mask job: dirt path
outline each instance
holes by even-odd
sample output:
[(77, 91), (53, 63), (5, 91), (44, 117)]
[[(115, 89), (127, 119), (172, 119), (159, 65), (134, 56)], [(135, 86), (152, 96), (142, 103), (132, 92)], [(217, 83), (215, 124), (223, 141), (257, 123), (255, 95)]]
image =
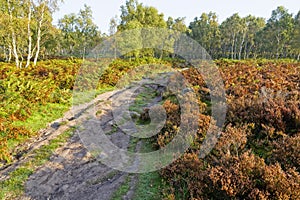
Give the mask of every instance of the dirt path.
[[(70, 199), (74, 200), (79, 199), (89, 199), (110, 200), (124, 182), (129, 180), (129, 189), (127, 194), (123, 195), (121, 199), (133, 199), (136, 185), (138, 180), (137, 175), (130, 174), (112, 169), (104, 165), (90, 154), (82, 142), (79, 134), (75, 130), (75, 135), (62, 147), (56, 150), (49, 161), (38, 169), (34, 174), (30, 176), (25, 186), (25, 198), (40, 200), (53, 199)], [(53, 130), (48, 133), (51, 137), (45, 137), (44, 142), (42, 139), (32, 146), (30, 150), (38, 148), (51, 139), (49, 138), (54, 138), (64, 130), (71, 126), (81, 124), (81, 127), (89, 126), (89, 119), (96, 113), (102, 129), (112, 142), (120, 148), (127, 150), (130, 145), (131, 136), (124, 133), (115, 123), (112, 109), (112, 102), (114, 97), (128, 101), (128, 90), (110, 92), (100, 95), (92, 102), (80, 106), (57, 121), (59, 123), (68, 117), (68, 123)], [(147, 87), (157, 91), (156, 94), (161, 94), (163, 87), (158, 86), (157, 83), (152, 85), (147, 84)], [(146, 107), (156, 103), (161, 100), (160, 96), (156, 96)], [(143, 144), (140, 140), (135, 146), (133, 150), (137, 152)], [(9, 166), (6, 170), (6, 174), (23, 161), (21, 160), (13, 166)], [(140, 117), (138, 112), (132, 111), (128, 113), (134, 118)], [(138, 159), (133, 167), (138, 167)], [(148, 88), (144, 87), (137, 93)]]

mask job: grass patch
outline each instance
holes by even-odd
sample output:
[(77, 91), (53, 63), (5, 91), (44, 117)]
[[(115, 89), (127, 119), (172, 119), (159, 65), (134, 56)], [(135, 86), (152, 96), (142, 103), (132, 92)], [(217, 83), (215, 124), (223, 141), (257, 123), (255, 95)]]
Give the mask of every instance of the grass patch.
[(95, 98), (100, 94), (104, 94), (103, 93), (115, 90), (115, 87), (110, 86), (106, 86), (102, 88), (97, 90), (92, 90), (80, 92), (74, 92), (73, 95), (72, 101), (73, 105), (77, 105), (89, 102), (93, 100)]
[(138, 113), (142, 113), (144, 108), (148, 105), (147, 104), (151, 102), (157, 95), (156, 91), (155, 90), (150, 88), (144, 87), (144, 91), (143, 91), (136, 96), (133, 104), (129, 106), (129, 111), (137, 112)]
[(129, 192), (130, 186), (131, 177), (132, 176), (128, 175), (125, 180), (124, 182), (118, 189), (114, 194), (112, 198), (112, 200), (120, 200), (124, 199), (122, 197), (127, 194), (128, 190)]
[[(165, 187), (165, 185), (158, 171), (153, 172), (140, 174), (138, 176), (138, 182), (136, 187), (135, 194), (133, 199), (138, 200), (158, 200), (163, 199), (163, 197), (162, 192)], [(152, 140), (150, 139), (143, 139), (143, 144), (140, 151), (142, 153), (148, 152), (152, 152), (153, 151)], [(151, 163), (148, 164), (151, 165)]]
[(17, 169), (9, 174), (9, 179), (0, 182), (0, 199), (19, 199), (24, 193), (24, 185), (27, 180), (31, 174), (33, 174), (36, 169), (40, 166), (44, 164), (48, 161), (55, 150), (63, 145), (72, 135), (74, 129), (70, 129), (60, 135), (55, 139), (51, 140), (48, 145), (44, 145), (39, 149), (35, 150), (32, 154), (33, 154), (32, 158), (27, 162), (18, 167)]
[(14, 171), (10, 174), (11, 178), (8, 180), (0, 183), (0, 189), (1, 187), (0, 194), (0, 198), (3, 199), (11, 199), (15, 198), (19, 195), (24, 191), (24, 183), (27, 178), (33, 173), (33, 170), (29, 168), (23, 167), (21, 167)]
[(50, 122), (62, 117), (65, 112), (69, 109), (69, 105), (63, 104), (59, 104), (49, 103), (45, 105), (41, 105), (35, 112), (33, 112), (31, 116), (24, 121), (17, 121), (13, 122), (13, 125), (17, 127), (22, 126), (29, 130), (33, 132), (36, 132), (45, 127)]
[[(160, 176), (159, 171), (141, 174), (136, 174), (138, 181), (135, 187), (135, 193), (133, 199), (138, 200), (160, 200), (163, 196), (162, 192), (165, 184)], [(145, 107), (158, 95), (155, 90), (144, 86), (142, 91), (135, 97), (135, 100), (131, 106), (130, 104), (129, 110), (139, 113), (143, 112)], [(134, 137), (131, 137), (127, 151), (134, 152), (136, 151), (136, 147), (139, 141), (142, 141), (141, 149), (139, 151), (140, 153), (153, 152), (153, 139), (150, 138), (146, 139), (142, 139)], [(122, 198), (130, 189), (130, 182), (131, 178), (130, 177), (134, 174), (129, 174), (125, 181), (115, 193), (113, 197), (113, 200), (123, 199)], [(147, 123), (139, 119), (135, 122), (138, 125)], [(150, 166), (152, 163), (149, 163)]]
[[(153, 172), (141, 174), (137, 174), (138, 181), (136, 184), (135, 189), (135, 193), (133, 199), (138, 200), (158, 200), (162, 199), (163, 195), (162, 192), (165, 187), (166, 187), (158, 171), (154, 172)], [(133, 152), (135, 152), (138, 142), (141, 141), (143, 142), (141, 146), (140, 153), (151, 152), (153, 151), (153, 139), (149, 138), (145, 139), (135, 138), (137, 137), (131, 137), (128, 148), (128, 151)], [(130, 190), (130, 184), (131, 178), (134, 174), (129, 174), (124, 182), (116, 192), (114, 193), (113, 200), (120, 200)], [(153, 163), (149, 163), (150, 166)]]
[(61, 104), (47, 103), (49, 104), (39, 106), (37, 110), (33, 112), (31, 116), (24, 121), (16, 121), (11, 124), (15, 127), (23, 127), (31, 133), (29, 136), (21, 135), (19, 135), (15, 138), (13, 138), (7, 141), (8, 147), (8, 152), (13, 152), (14, 149), (19, 145), (27, 140), (30, 136), (34, 135), (41, 129), (46, 127), (48, 123), (62, 117), (65, 112), (69, 109), (69, 106), (65, 104)]
[(133, 199), (138, 200), (159, 200), (163, 199), (162, 193), (164, 186), (163, 182), (159, 174), (159, 172), (150, 172), (152, 173), (148, 173), (140, 174), (138, 177), (138, 181), (134, 197)]
[(131, 137), (129, 143), (127, 150), (130, 152), (135, 152), (137, 144), (140, 140), (140, 139), (135, 137)]
[[(162, 191), (164, 187), (163, 181), (158, 171), (154, 172), (147, 173), (139, 174), (138, 175), (138, 181), (135, 190), (134, 198), (132, 199), (139, 200), (158, 200), (162, 199)], [(145, 90), (138, 95), (133, 106), (134, 109), (136, 109), (141, 112), (146, 105), (157, 96), (156, 91), (150, 88), (145, 88)], [(152, 138), (142, 139), (137, 138), (133, 138), (130, 142), (128, 149), (130, 151), (134, 152), (136, 146), (139, 141), (142, 141), (141, 149), (138, 151), (141, 153), (148, 153), (154, 151), (153, 146), (153, 142), (154, 142)], [(145, 124), (145, 122), (141, 122), (139, 119), (136, 124)], [(149, 163), (150, 166), (153, 163)]]

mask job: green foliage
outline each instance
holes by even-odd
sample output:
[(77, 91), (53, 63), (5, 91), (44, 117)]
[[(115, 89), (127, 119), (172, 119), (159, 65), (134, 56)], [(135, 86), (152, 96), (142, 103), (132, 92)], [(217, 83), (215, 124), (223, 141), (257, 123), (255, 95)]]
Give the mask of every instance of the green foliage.
[(14, 123), (11, 124), (16, 127), (23, 127), (31, 132), (36, 132), (45, 127), (48, 123), (53, 121), (61, 117), (64, 112), (66, 112), (69, 107), (68, 105), (63, 104), (51, 103), (47, 103), (47, 104), (39, 106), (37, 106), (37, 110), (34, 110), (32, 113), (26, 120), (22, 121), (21, 120), (12, 122)]
[[(203, 13), (187, 26), (184, 21), (184, 17), (175, 19), (168, 17), (167, 21), (163, 20), (165, 15), (152, 6), (146, 6), (136, 0), (127, 0), (120, 8), (122, 14), (111, 19), (109, 34), (113, 43), (111, 47), (115, 58), (117, 58), (117, 49), (122, 51), (125, 57), (134, 58), (150, 56), (155, 57), (177, 57), (171, 52), (165, 52), (155, 49), (147, 49), (149, 43), (170, 48), (174, 47), (174, 41), (178, 38), (178, 34), (174, 34), (173, 38), (162, 35), (151, 35), (151, 39), (147, 38), (147, 31), (136, 30), (124, 35), (123, 40), (116, 42), (116, 34), (125, 31), (144, 28), (165, 28), (187, 34), (199, 43), (214, 59), (225, 58), (237, 59), (260, 58), (291, 58), (300, 59), (299, 42), (299, 13), (294, 15), (281, 5), (273, 10), (269, 19), (250, 15), (241, 18), (237, 12), (220, 23), (218, 21), (216, 12)], [(15, 61), (17, 67), (28, 67), (32, 59), (35, 66), (37, 59), (62, 56), (74, 56), (84, 58), (88, 56), (96, 46), (100, 44), (107, 36), (99, 31), (92, 18), (92, 9), (86, 5), (77, 14), (71, 13), (59, 20), (58, 27), (52, 26), (52, 13), (57, 10), (59, 0), (34, 3), (26, 0), (21, 6), (17, 0), (11, 0), (0, 4), (1, 11), (0, 16), (0, 26), (8, 28), (0, 30), (0, 59), (9, 62)], [(131, 53), (126, 51), (131, 49), (137, 49)], [(96, 52), (98, 58), (102, 56), (100, 52)], [(164, 44), (158, 43), (163, 38)]]
[(162, 179), (159, 173), (160, 172), (150, 172), (152, 173), (148, 173), (140, 174), (138, 178), (138, 182), (137, 187), (135, 193), (134, 199), (139, 200), (157, 200), (162, 199), (162, 191), (164, 188), (163, 180)]
[(65, 16), (60, 20), (58, 25), (62, 32), (62, 49), (65, 55), (71, 55), (79, 57), (85, 58), (92, 49), (101, 42), (101, 36), (97, 26), (93, 23), (92, 12), (91, 7), (84, 5), (84, 9), (81, 9), (77, 15), (73, 13)]
[(263, 31), (263, 35), (261, 39), (264, 41), (270, 41), (268, 42), (264, 42), (260, 45), (262, 45), (262, 50), (267, 51), (265, 52), (270, 52), (271, 56), (275, 58), (286, 57), (286, 55), (290, 53), (290, 46), (292, 38), (292, 34), (294, 29), (295, 24), (294, 21), (292, 14), (288, 13), (288, 10), (283, 7), (284, 6), (279, 6), (276, 10), (272, 11), (272, 13), (271, 17), (268, 21), (266, 26)]
[(157, 28), (162, 27), (166, 27), (166, 23), (163, 18), (164, 16), (163, 14), (159, 14), (157, 9), (153, 7), (143, 6), (143, 4), (135, 0), (126, 0), (126, 5), (122, 6), (121, 7), (121, 21), (118, 30), (122, 31), (123, 30), (127, 30), (132, 28), (134, 27), (130, 27), (130, 22), (134, 21), (138, 23), (143, 27), (153, 27)]
[(221, 34), (219, 24), (217, 20), (217, 18), (216, 13), (214, 13), (210, 12), (209, 14), (203, 13), (199, 19), (196, 17), (193, 22), (190, 23), (189, 28), (190, 29), (189, 36), (191, 37), (199, 43), (202, 47), (206, 49), (211, 56), (216, 57), (217, 51), (219, 50), (221, 43), (220, 38), (221, 40)]
[(15, 197), (20, 195), (23, 193), (24, 189), (24, 181), (34, 172), (32, 171), (34, 170), (23, 167), (21, 167), (11, 173), (11, 177), (9, 180), (2, 182), (0, 182), (0, 187), (1, 189), (0, 194), (0, 198), (3, 199), (15, 198)]
[[(122, 77), (124, 79), (121, 81), (126, 81), (129, 83), (134, 80), (140, 80), (144, 75), (145, 77), (145, 70), (146, 72), (155, 74), (159, 71), (163, 71), (163, 69), (167, 70), (167, 68), (170, 68), (171, 63), (168, 61), (158, 59), (150, 57), (145, 57), (147, 58), (139, 58), (128, 60), (117, 59), (112, 62), (106, 70), (105, 70), (100, 78), (100, 87), (107, 86), (107, 85), (111, 86), (115, 86)], [(140, 70), (140, 71), (137, 69), (144, 66), (144, 70)]]
[[(153, 38), (147, 38), (148, 35), (147, 30), (140, 30), (143, 28), (166, 28), (167, 24), (164, 19), (164, 15), (159, 13), (157, 9), (153, 7), (144, 6), (143, 4), (135, 0), (128, 0), (124, 6), (121, 6), (121, 19), (120, 23), (118, 27), (118, 32), (126, 31), (122, 39), (123, 40), (119, 42), (118, 46), (122, 51), (127, 53), (126, 55), (128, 57), (145, 57), (154, 56), (155, 50), (151, 49), (147, 49), (148, 43), (156, 44), (162, 39), (158, 36), (151, 35)], [(133, 52), (129, 53), (127, 51), (133, 49), (137, 49)], [(132, 30), (129, 33), (128, 30)]]
[(29, 67), (25, 69), (18, 69), (11, 65), (7, 64), (1, 63), (0, 89), (1, 87), (0, 102), (0, 150), (0, 161), (11, 161), (13, 158), (11, 154), (15, 146), (27, 138), (35, 135), (37, 131), (46, 126), (46, 124), (62, 116), (63, 113), (69, 108), (72, 95), (72, 89), (75, 79), (75, 75), (81, 65), (81, 61), (77, 60), (71, 61), (53, 60), (51, 61), (39, 62), (36, 67)]

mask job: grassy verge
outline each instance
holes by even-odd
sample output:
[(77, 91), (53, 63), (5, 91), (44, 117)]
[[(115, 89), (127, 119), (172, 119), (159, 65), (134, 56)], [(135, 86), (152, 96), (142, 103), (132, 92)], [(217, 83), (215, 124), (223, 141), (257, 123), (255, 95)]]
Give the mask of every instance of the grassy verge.
[(130, 189), (130, 187), (131, 175), (127, 175), (127, 176), (124, 182), (123, 183), (113, 195), (112, 200), (120, 200), (124, 199), (122, 197), (127, 194), (127, 193)]
[(80, 92), (74, 92), (72, 101), (73, 105), (77, 105), (89, 102), (95, 98), (100, 94), (111, 91), (115, 90), (115, 87), (110, 86), (106, 86), (102, 88), (97, 90), (92, 90)]
[(13, 122), (13, 125), (17, 127), (19, 126), (23, 126), (24, 127), (28, 130), (32, 132), (36, 132), (43, 128), (45, 128), (48, 123), (62, 117), (64, 113), (68, 110), (70, 106), (66, 104), (59, 104), (49, 103), (45, 105), (41, 105), (35, 112), (33, 112), (31, 116), (24, 121), (17, 121)]
[[(19, 120), (12, 123), (12, 126), (18, 128), (18, 127), (28, 131), (27, 135), (16, 134), (18, 135), (7, 140), (7, 152), (4, 151), (0, 152), (0, 155), (9, 152), (10, 156), (14, 156), (12, 152), (17, 153), (19, 152), (14, 152), (14, 149), (18, 146), (23, 143), (31, 137), (37, 134), (37, 132), (41, 129), (46, 127), (48, 123), (49, 123), (57, 119), (62, 117), (64, 113), (68, 110), (70, 106), (67, 104), (48, 103), (44, 105), (40, 105), (36, 107), (28, 118), (24, 121)], [(12, 159), (12, 157), (9, 157), (6, 159), (9, 163)]]
[(38, 149), (33, 152), (33, 156), (25, 163), (20, 166), (15, 170), (9, 174), (10, 178), (4, 181), (0, 182), (0, 200), (11, 199), (19, 199), (24, 193), (24, 185), (27, 180), (31, 174), (33, 174), (36, 169), (48, 161), (55, 150), (60, 147), (72, 136), (73, 130), (71, 129), (59, 135), (56, 139), (51, 140), (48, 145), (45, 145)]
[[(163, 193), (162, 193), (165, 189), (166, 185), (162, 179), (158, 171), (154, 172), (140, 174), (136, 174), (137, 178), (137, 182), (135, 186), (134, 196), (133, 199), (138, 200), (159, 200), (163, 199)], [(122, 200), (123, 196), (127, 194), (130, 189), (130, 184), (131, 180), (135, 174), (128, 174), (128, 175), (123, 183), (114, 194), (112, 200)], [(149, 152), (153, 151), (152, 144), (152, 143), (149, 139), (145, 139), (141, 148), (140, 152)], [(129, 146), (128, 151), (134, 151), (134, 150), (139, 139), (134, 138), (136, 139), (132, 139)]]
[[(138, 174), (138, 181), (136, 185), (134, 198), (132, 199), (139, 200), (159, 200), (163, 199), (163, 196), (162, 191), (164, 190), (165, 186), (164, 182), (161, 177), (158, 170), (154, 172), (145, 173), (141, 174)], [(144, 139), (143, 142), (140, 152), (149, 152), (153, 151), (152, 141), (149, 139)]]

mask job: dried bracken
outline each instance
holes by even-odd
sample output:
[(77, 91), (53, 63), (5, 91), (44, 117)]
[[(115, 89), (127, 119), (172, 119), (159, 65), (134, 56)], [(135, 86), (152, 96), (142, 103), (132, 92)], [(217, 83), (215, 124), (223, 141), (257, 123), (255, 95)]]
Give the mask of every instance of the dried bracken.
[[(162, 176), (170, 183), (171, 187), (166, 196), (170, 199), (253, 199), (261, 200), (278, 199), (300, 199), (300, 133), (300, 68), (299, 63), (261, 62), (251, 61), (227, 63), (226, 61), (217, 61), (224, 80), (228, 109), (225, 126), (223, 131), (214, 148), (204, 159), (199, 159), (199, 152), (202, 143), (205, 138), (209, 125), (213, 126), (215, 119), (210, 118), (209, 91), (198, 70), (194, 69), (185, 70), (183, 74), (197, 92), (200, 101), (207, 104), (206, 110), (201, 110), (199, 117), (199, 127), (197, 135), (190, 148), (182, 157), (161, 171)], [(161, 148), (170, 141), (176, 132), (178, 124), (176, 114), (180, 115), (177, 105), (166, 103), (169, 124), (158, 136), (158, 144)]]

